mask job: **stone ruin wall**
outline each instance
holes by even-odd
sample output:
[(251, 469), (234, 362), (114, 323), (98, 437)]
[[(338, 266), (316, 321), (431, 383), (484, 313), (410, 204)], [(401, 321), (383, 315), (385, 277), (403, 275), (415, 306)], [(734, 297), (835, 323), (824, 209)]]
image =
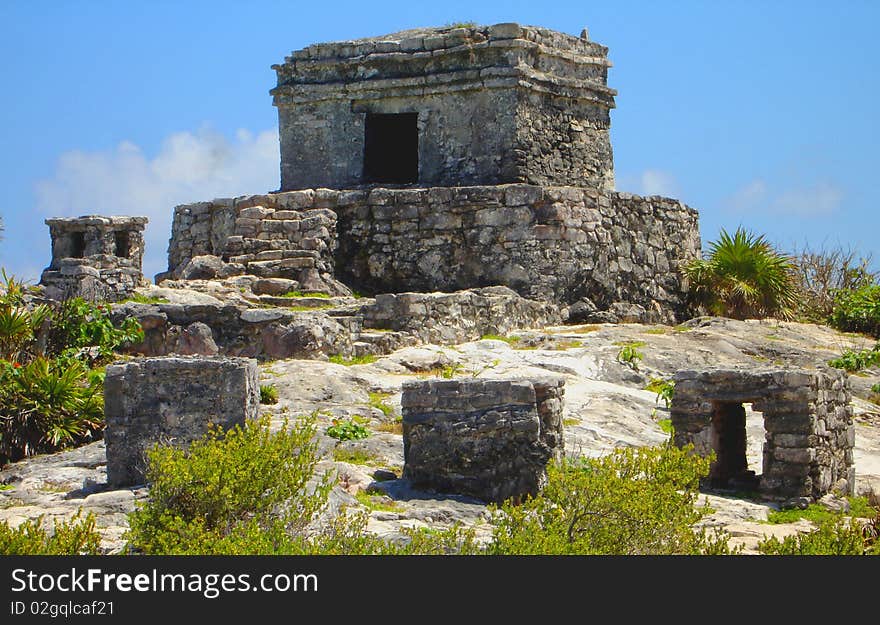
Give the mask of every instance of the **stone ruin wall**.
[(247, 274), (265, 278), (284, 278), (296, 281), (295, 288), (305, 291), (329, 290), (335, 294), (348, 294), (333, 279), (336, 238), (336, 213), (326, 208), (336, 204), (336, 192), (327, 197), (323, 190), (220, 199), (175, 207), (169, 249), (169, 270), (157, 277), (157, 282), (167, 278), (188, 278), (187, 267), (193, 259), (202, 256), (217, 256), (223, 264), (219, 277)]
[(418, 113), (418, 185), (423, 186), (477, 185), (516, 183), (613, 188), (613, 163), (609, 129), (615, 91), (607, 87), (608, 49), (586, 38), (518, 24), (497, 24), (489, 27), (447, 28), (408, 31), (362, 40), (316, 44), (295, 52), (275, 67), (279, 84), (272, 92), (279, 116), (281, 151), (281, 189), (286, 190), (314, 187), (352, 188), (366, 183), (364, 168), (366, 114)]
[(696, 211), (675, 200), (571, 187), (540, 187), (528, 185), (502, 185), (482, 187), (449, 187), (355, 190), (301, 190), (176, 207), (169, 256), (169, 276), (178, 276), (194, 256), (214, 253), (228, 262), (229, 272), (293, 278), (317, 285), (330, 282), (333, 268), (341, 281), (364, 292), (449, 291), (504, 284), (527, 298), (567, 304), (587, 297), (601, 309), (619, 301), (637, 304), (645, 308), (644, 322), (674, 322), (687, 315), (680, 266), (699, 255), (700, 243)]

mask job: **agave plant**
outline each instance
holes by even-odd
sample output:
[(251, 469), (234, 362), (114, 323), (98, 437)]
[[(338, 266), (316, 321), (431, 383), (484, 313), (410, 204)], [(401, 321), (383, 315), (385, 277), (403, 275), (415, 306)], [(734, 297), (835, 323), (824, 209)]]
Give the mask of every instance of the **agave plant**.
[(772, 317), (791, 318), (797, 301), (795, 269), (792, 259), (776, 251), (765, 239), (764, 235), (756, 235), (740, 227), (732, 236), (722, 228), (719, 240), (710, 244), (709, 253), (706, 258), (693, 261), (684, 267), (684, 272), (690, 283), (691, 294), (695, 303), (706, 307), (711, 314), (739, 319)]
[(10, 277), (2, 270), (0, 274), (0, 358), (10, 361), (17, 361), (22, 360), (23, 355), (31, 349), (44, 325), (51, 316), (51, 309), (44, 305), (40, 305), (29, 308), (25, 306), (24, 299), (25, 284)]

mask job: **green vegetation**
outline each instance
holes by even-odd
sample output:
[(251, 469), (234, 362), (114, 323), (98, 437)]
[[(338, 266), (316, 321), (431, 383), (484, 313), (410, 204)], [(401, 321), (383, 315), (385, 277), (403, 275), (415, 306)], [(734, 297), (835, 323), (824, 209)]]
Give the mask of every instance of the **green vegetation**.
[(871, 349), (856, 350), (846, 349), (839, 357), (831, 360), (827, 363), (832, 367), (846, 370), (848, 372), (857, 372), (875, 365), (880, 365), (880, 341)]
[(212, 554), (265, 553), (296, 551), (296, 539), (324, 505), (332, 483), (329, 474), (322, 475), (313, 489), (308, 484), (317, 466), (314, 415), (290, 427), (286, 422), (281, 430), (271, 433), (267, 417), (224, 432), (214, 428), (203, 438), (192, 443), (188, 450), (156, 445), (148, 451), (147, 481), (150, 485), (150, 498), (129, 516), (130, 529), (127, 536), (133, 549), (148, 554)]
[(637, 371), (638, 371), (638, 364), (643, 358), (645, 355), (636, 348), (645, 343), (638, 341), (636, 342), (622, 344), (617, 355), (617, 361), (622, 363)]
[(84, 519), (78, 511), (74, 518), (64, 522), (55, 521), (51, 532), (44, 527), (43, 516), (24, 522), (13, 530), (6, 521), (0, 522), (0, 555), (100, 555), (100, 535), (96, 530), (96, 519), (90, 512)]
[(671, 418), (662, 418), (657, 421), (660, 428), (663, 432), (671, 436), (675, 432), (672, 423)]
[(386, 496), (370, 494), (362, 490), (357, 492), (355, 497), (360, 504), (372, 511), (397, 512), (402, 511), (402, 507)]
[(878, 538), (880, 530), (877, 520), (865, 526), (853, 518), (847, 519), (841, 516), (820, 520), (817, 530), (786, 537), (781, 541), (773, 536), (761, 542), (757, 546), (761, 553), (767, 555), (880, 555), (880, 542)]
[(493, 518), (494, 534), (486, 552), (493, 554), (554, 555), (571, 554), (615, 554), (619, 555), (729, 553), (725, 536), (693, 531), (692, 526), (707, 513), (706, 508), (696, 508), (699, 480), (708, 473), (709, 461), (692, 453), (692, 448), (678, 449), (672, 446), (653, 448), (621, 449), (601, 458), (577, 460), (549, 467), (548, 484), (540, 496), (526, 500), (520, 505), (505, 503)]
[(878, 275), (869, 269), (872, 260), (871, 256), (862, 256), (852, 249), (845, 249), (841, 247), (813, 249), (806, 246), (793, 254), (798, 281), (798, 295), (797, 316), (799, 320), (816, 323), (829, 323), (833, 315), (837, 300), (846, 292), (861, 290), (875, 283)]
[(515, 336), (505, 336), (494, 334), (484, 334), (480, 340), (495, 340), (502, 341), (508, 344), (508, 345), (515, 346), (521, 341), (521, 337)]
[(872, 385), (870, 389), (871, 395), (869, 396), (869, 400), (876, 404), (880, 405), (880, 383)]
[(0, 483), (0, 491), (2, 491), (11, 490), (15, 487), (11, 484)]
[[(809, 505), (806, 509), (797, 509), (773, 510), (768, 513), (767, 523), (776, 524), (792, 523), (802, 519), (818, 524), (843, 516), (841, 513), (833, 511), (823, 505), (814, 503)], [(866, 518), (872, 518), (878, 514), (877, 510), (870, 506), (866, 497), (849, 497), (850, 511), (846, 516)]]
[(445, 24), (445, 28), (455, 29), (456, 28), (474, 28), (478, 26), (477, 22), (471, 21), (464, 21), (460, 22), (452, 22)]
[(89, 303), (78, 298), (51, 305), (31, 303), (28, 286), (2, 272), (0, 284), (0, 465), (40, 452), (49, 452), (97, 438), (103, 428), (103, 365), (113, 359), (115, 350), (143, 340), (143, 332), (136, 319), (128, 318), (117, 328), (112, 324), (108, 307)]
[(279, 297), (290, 298), (314, 298), (329, 299), (331, 296), (328, 294), (321, 292), (305, 292), (294, 290), (283, 293)]
[(572, 417), (568, 417), (570, 418), (564, 418), (563, 421), (563, 425), (566, 426), (572, 426), (577, 425), (581, 423), (581, 419)]
[(651, 378), (650, 382), (645, 386), (645, 390), (655, 392), (657, 396), (654, 403), (659, 403), (660, 399), (663, 399), (666, 407), (668, 409), (674, 394), (675, 383), (674, 380), (667, 380), (660, 378)]
[(583, 346), (583, 342), (576, 340), (563, 340), (557, 342), (553, 345), (553, 349), (558, 351), (562, 351), (570, 349), (574, 349), (579, 348)]
[(352, 448), (348, 447), (335, 447), (332, 452), (333, 459), (336, 461), (345, 462), (358, 465), (377, 465), (380, 459), (373, 453), (365, 449), (356, 447)]
[(348, 359), (340, 355), (333, 355), (329, 357), (329, 362), (336, 364), (347, 366), (369, 364), (374, 362), (379, 359), (376, 355), (368, 354), (362, 356), (358, 356)]
[(642, 331), (643, 334), (656, 335), (663, 335), (667, 333), (669, 329), (663, 328), (650, 328)]
[(795, 275), (795, 266), (791, 258), (776, 251), (765, 239), (763, 235), (758, 236), (739, 227), (732, 236), (723, 228), (718, 241), (710, 243), (708, 258), (695, 260), (684, 267), (684, 272), (691, 285), (691, 295), (694, 303), (706, 307), (711, 314), (739, 319), (772, 317), (792, 318), (797, 301), (797, 285)]
[(569, 332), (580, 334), (585, 334), (597, 331), (601, 329), (601, 326), (590, 324), (566, 330)]
[(300, 305), (288, 306), (284, 306), (285, 309), (295, 312), (310, 312), (324, 310), (328, 309), (333, 308), (333, 304), (325, 304), (327, 305), (313, 306)]
[(366, 428), (364, 424), (366, 420), (357, 416), (345, 420), (337, 419), (333, 419), (331, 424), (326, 431), (327, 435), (340, 441), (355, 440), (363, 439), (369, 437), (370, 431)]
[(273, 384), (268, 384), (264, 385), (260, 385), (260, 403), (266, 405), (277, 404), (279, 399), (278, 390)]
[(159, 296), (146, 296), (139, 293), (135, 293), (128, 297), (114, 304), (117, 305), (132, 302), (142, 304), (154, 304), (170, 303), (167, 298)]
[(370, 407), (380, 410), (384, 416), (389, 417), (394, 416), (394, 408), (385, 402), (392, 395), (391, 393), (377, 392), (369, 392), (369, 403)]
[(856, 289), (838, 291), (835, 297), (833, 311), (831, 315), (831, 324), (838, 330), (865, 333), (880, 339), (880, 284), (869, 284)]

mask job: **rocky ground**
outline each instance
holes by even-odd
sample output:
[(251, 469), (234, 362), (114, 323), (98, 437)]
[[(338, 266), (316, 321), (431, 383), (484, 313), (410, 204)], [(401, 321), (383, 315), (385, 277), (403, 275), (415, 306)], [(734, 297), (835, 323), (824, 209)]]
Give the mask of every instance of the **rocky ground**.
[[(677, 327), (622, 324), (553, 327), (513, 333), (504, 340), (485, 339), (454, 346), (406, 347), (367, 364), (349, 366), (314, 360), (278, 360), (261, 365), (263, 383), (275, 384), (279, 392), (279, 404), (265, 407), (279, 426), (285, 419), (317, 411), (323, 459), (321, 467), (336, 471), (340, 483), (333, 496), (334, 504), (370, 505), (369, 531), (393, 537), (404, 526), (435, 526), (461, 522), (484, 530), (485, 504), (465, 498), (417, 491), (399, 477), (403, 463), (403, 447), (399, 424), (401, 384), (414, 378), (442, 375), (497, 377), (553, 372), (565, 376), (565, 453), (599, 455), (619, 446), (655, 445), (668, 439), (659, 422), (667, 416), (663, 402), (644, 388), (652, 377), (670, 378), (677, 370), (706, 366), (765, 365), (816, 367), (848, 347), (865, 348), (874, 343), (865, 337), (842, 334), (821, 326), (772, 321), (737, 321), (715, 318), (699, 318)], [(107, 490), (104, 444), (100, 441), (74, 450), (33, 458), (0, 470), (0, 519), (16, 524), (43, 514), (48, 519), (69, 517), (79, 509), (96, 512), (108, 551), (121, 549), (126, 515), (145, 494), (145, 489)], [(810, 527), (806, 521), (785, 525), (762, 524), (773, 504), (738, 498), (734, 493), (707, 492), (703, 495), (714, 511), (704, 523), (725, 528), (749, 554), (764, 535), (781, 536)], [(880, 490), (880, 406), (866, 401), (870, 386), (880, 381), (880, 371), (851, 376), (857, 432), (854, 456), (857, 474), (857, 491)], [(324, 433), (334, 418), (361, 417), (372, 433), (364, 440), (338, 442)], [(763, 432), (761, 414), (749, 411), (749, 465), (760, 473)], [(636, 370), (616, 359), (621, 343), (643, 342), (637, 349), (644, 355)], [(356, 499), (358, 491), (367, 491), (372, 497)]]

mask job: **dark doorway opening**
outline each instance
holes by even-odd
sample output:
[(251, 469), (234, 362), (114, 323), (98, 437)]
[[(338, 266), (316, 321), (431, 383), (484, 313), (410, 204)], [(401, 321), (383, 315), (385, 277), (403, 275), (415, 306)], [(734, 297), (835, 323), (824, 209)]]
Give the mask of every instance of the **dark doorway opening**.
[(70, 253), (72, 258), (83, 258), (85, 253), (85, 232), (73, 232), (70, 236)]
[(131, 251), (131, 245), (129, 232), (125, 231), (117, 231), (115, 234), (115, 256), (122, 258), (129, 258)]
[(417, 113), (381, 114), (367, 113), (365, 124), (364, 164), (363, 173), (365, 182), (381, 182), (403, 184), (418, 182), (418, 136)]
[(713, 405), (712, 426), (715, 439), (712, 444), (717, 455), (710, 476), (713, 485), (718, 487), (751, 490), (757, 488), (759, 479), (755, 471), (749, 469), (747, 454), (746, 410), (742, 403), (734, 402), (718, 402)]

